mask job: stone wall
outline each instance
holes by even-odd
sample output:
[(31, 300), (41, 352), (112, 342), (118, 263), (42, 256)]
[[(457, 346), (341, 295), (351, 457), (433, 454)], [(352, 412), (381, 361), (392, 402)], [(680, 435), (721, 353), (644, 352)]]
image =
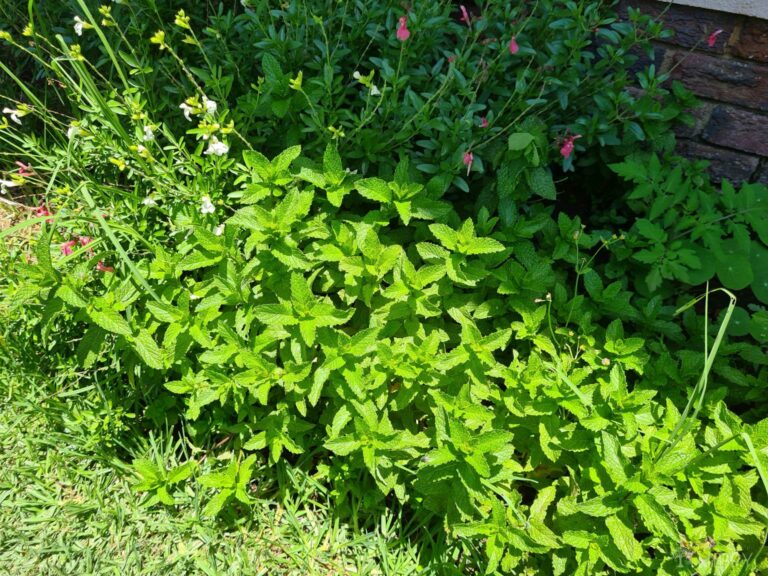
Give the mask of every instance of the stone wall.
[[(704, 158), (711, 162), (711, 172), (716, 179), (727, 178), (736, 182), (757, 181), (768, 183), (768, 20), (693, 7), (674, 5), (654, 0), (623, 0), (619, 11), (625, 17), (628, 5), (659, 18), (674, 32), (674, 36), (657, 44), (655, 59), (658, 68), (671, 74), (672, 78), (680, 81), (702, 100), (703, 106), (695, 111), (696, 123), (693, 127), (679, 127), (679, 150), (686, 155)], [(722, 30), (712, 47), (708, 46), (707, 38), (715, 30)]]

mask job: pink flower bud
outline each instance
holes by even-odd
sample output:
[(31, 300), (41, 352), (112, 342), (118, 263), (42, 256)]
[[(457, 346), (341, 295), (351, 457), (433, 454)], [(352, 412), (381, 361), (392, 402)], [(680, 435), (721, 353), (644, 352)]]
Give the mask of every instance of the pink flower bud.
[(405, 42), (410, 36), (410, 32), (407, 27), (407, 16), (403, 16), (399, 18), (399, 26), (396, 33), (397, 39), (402, 42)]
[(510, 40), (508, 47), (510, 54), (514, 55), (517, 54), (519, 50), (519, 46), (516, 40), (516, 37), (513, 36)]
[(460, 22), (465, 23), (469, 26), (471, 25), (469, 13), (464, 5), (460, 5), (460, 10), (462, 14), (460, 18)]
[(716, 45), (717, 38), (723, 31), (722, 29), (718, 29), (714, 31), (708, 36), (707, 42), (708, 46), (708, 47), (712, 48)]
[(65, 256), (70, 256), (73, 252), (73, 247), (77, 245), (77, 240), (69, 240), (69, 241), (62, 243), (60, 249), (61, 253)]
[(104, 265), (103, 261), (99, 261), (97, 264), (96, 269), (98, 271), (108, 273), (114, 273), (114, 269), (113, 267)]
[(23, 177), (25, 177), (31, 175), (32, 169), (30, 165), (27, 165), (19, 161), (15, 161), (16, 165), (19, 167), (18, 174)]
[(483, 128), (487, 128), (489, 125), (489, 123), (486, 117), (484, 115), (480, 120), (480, 127)]
[(474, 154), (470, 151), (466, 151), (463, 156), (463, 162), (466, 167), (467, 165), (467, 175), (469, 175), (474, 159)]
[(570, 157), (574, 150), (574, 141), (582, 136), (578, 134), (574, 135), (565, 136), (562, 144), (560, 150), (561, 155), (566, 159)]

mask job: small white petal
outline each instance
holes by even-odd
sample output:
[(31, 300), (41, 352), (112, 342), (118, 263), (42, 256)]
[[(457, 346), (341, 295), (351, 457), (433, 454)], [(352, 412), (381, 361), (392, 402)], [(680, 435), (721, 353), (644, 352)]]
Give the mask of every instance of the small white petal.
[(373, 96), (378, 96), (382, 94), (376, 85), (372, 85), (370, 89), (370, 94)]
[(192, 107), (185, 103), (183, 103), (179, 105), (179, 108), (182, 109), (183, 113), (185, 117), (188, 121), (192, 121), (190, 115), (193, 109)]
[(22, 124), (19, 114), (19, 110), (13, 109), (7, 107), (3, 109), (3, 113), (9, 115), (12, 121), (13, 121), (18, 124)]
[(211, 201), (210, 196), (203, 196), (201, 199), (201, 206), (200, 210), (202, 214), (211, 214), (215, 212), (215, 207)]
[(220, 236), (223, 234), (225, 225), (224, 224), (220, 224), (214, 229), (214, 233), (216, 236)]
[(74, 20), (75, 22), (74, 29), (75, 33), (79, 36), (82, 36), (84, 24), (84, 22), (79, 16), (75, 16)]
[(361, 77), (361, 75), (359, 71), (354, 71), (353, 74), (353, 78), (357, 80), (359, 80)]
[(204, 154), (209, 155), (214, 154), (212, 155), (222, 156), (228, 153), (229, 149), (227, 144), (218, 140), (215, 136), (212, 136), (209, 144), (207, 149), (205, 150)]
[(149, 207), (154, 206), (158, 205), (157, 204), (156, 200), (150, 196), (146, 196), (142, 201), (142, 204)]
[(149, 126), (144, 126), (143, 131), (143, 140), (146, 142), (154, 140), (154, 134), (152, 128)]
[(217, 104), (215, 101), (211, 100), (206, 97), (204, 97), (203, 102), (203, 104), (206, 109), (207, 113), (212, 115), (216, 113), (217, 109)]
[(70, 140), (74, 138), (75, 136), (79, 134), (79, 128), (76, 126), (72, 125), (68, 128), (67, 133), (67, 138)]

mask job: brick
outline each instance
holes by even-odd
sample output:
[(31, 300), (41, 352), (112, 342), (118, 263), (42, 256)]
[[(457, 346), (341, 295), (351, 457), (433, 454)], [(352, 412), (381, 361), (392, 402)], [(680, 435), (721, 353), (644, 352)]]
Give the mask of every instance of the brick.
[(740, 33), (738, 42), (732, 48), (733, 53), (742, 58), (764, 62), (768, 62), (768, 21), (751, 18), (746, 20)]
[(758, 171), (756, 176), (755, 181), (759, 183), (768, 185), (768, 162), (764, 161), (761, 167)]
[(675, 134), (681, 138), (693, 138), (700, 135), (704, 128), (708, 123), (715, 104), (706, 102), (701, 105), (692, 109), (686, 110), (694, 119), (694, 123), (691, 127), (679, 122), (675, 127)]
[(724, 105), (718, 105), (712, 112), (710, 119), (705, 128), (702, 135), (703, 139), (712, 144), (768, 157), (768, 138), (766, 134), (766, 127), (768, 127), (768, 115), (743, 110)]
[(736, 104), (759, 110), (768, 111), (768, 66), (755, 63), (750, 63), (695, 53), (678, 53), (672, 55), (672, 78), (680, 81), (696, 94), (702, 97), (722, 102)]
[(665, 47), (657, 43), (654, 43), (653, 48), (653, 52), (650, 54), (636, 48), (630, 50), (630, 54), (637, 57), (637, 61), (629, 67), (629, 72), (634, 75), (640, 73), (653, 64), (658, 71), (663, 64), (665, 55), (667, 51)]
[(688, 140), (679, 140), (677, 144), (677, 150), (681, 155), (691, 158), (704, 159), (710, 161), (709, 172), (714, 181), (718, 182), (724, 179), (737, 183), (749, 181), (756, 170), (760, 162), (757, 157), (742, 153), (698, 143)]
[[(622, 19), (626, 19), (628, 15), (628, 7), (638, 8), (644, 13), (656, 18), (660, 17), (667, 27), (674, 32), (674, 36), (663, 41), (685, 48), (696, 48), (702, 51), (719, 54), (724, 54), (729, 41), (741, 17), (730, 13), (678, 5), (672, 5), (654, 0), (623, 0), (618, 9), (618, 13)], [(724, 31), (718, 35), (715, 45), (710, 48), (707, 44), (708, 35), (719, 28)]]

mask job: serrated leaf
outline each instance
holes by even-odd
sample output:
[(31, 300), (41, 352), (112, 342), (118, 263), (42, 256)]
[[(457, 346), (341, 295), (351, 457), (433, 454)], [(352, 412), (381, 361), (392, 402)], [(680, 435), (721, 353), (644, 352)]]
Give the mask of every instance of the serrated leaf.
[(192, 475), (197, 467), (197, 463), (195, 460), (191, 460), (174, 468), (167, 474), (167, 484), (174, 484), (187, 479)]
[(550, 172), (547, 168), (539, 167), (532, 170), (529, 174), (528, 181), (532, 192), (541, 197), (548, 200), (555, 200), (557, 196), (556, 190), (552, 176)]
[(490, 237), (480, 237), (472, 239), (468, 246), (462, 251), (466, 254), (473, 255), (490, 254), (504, 251), (505, 249), (504, 245), (500, 242)]
[(351, 435), (348, 435), (327, 441), (324, 444), (325, 448), (340, 456), (345, 456), (360, 448), (361, 444), (360, 440)]
[(151, 368), (159, 370), (164, 369), (164, 355), (153, 338), (146, 329), (141, 329), (137, 335), (133, 339), (133, 345), (140, 358)]
[(656, 535), (665, 537), (672, 541), (677, 541), (680, 535), (669, 515), (653, 496), (647, 493), (639, 494), (634, 497), (634, 503), (644, 523), (651, 533)]
[(91, 367), (99, 356), (100, 351), (106, 336), (106, 332), (98, 326), (90, 326), (86, 331), (77, 348), (76, 353), (78, 361), (82, 367), (87, 369)]
[(508, 139), (508, 149), (511, 151), (521, 151), (525, 149), (534, 142), (534, 136), (529, 133), (518, 132), (510, 135)]
[(133, 333), (130, 326), (120, 313), (112, 309), (99, 310), (91, 309), (88, 314), (95, 324), (107, 331), (125, 336), (129, 336)]
[(624, 466), (623, 457), (621, 453), (621, 448), (619, 442), (616, 437), (605, 431), (601, 433), (603, 453), (603, 463), (606, 470), (613, 481), (620, 486), (628, 479)]
[(330, 177), (339, 180), (343, 177), (344, 172), (341, 158), (336, 148), (333, 144), (329, 143), (326, 147), (323, 157), (323, 170), (327, 179)]
[(388, 184), (383, 180), (378, 178), (372, 177), (374, 178), (365, 178), (357, 181), (354, 185), (356, 190), (364, 197), (371, 200), (383, 203), (389, 203), (392, 199), (392, 191)]
[(613, 542), (620, 552), (631, 562), (637, 562), (643, 555), (643, 549), (640, 544), (634, 537), (633, 530), (628, 526), (618, 516), (611, 516), (605, 519), (605, 522)]
[(271, 162), (272, 168), (275, 172), (280, 172), (288, 170), (293, 161), (301, 154), (301, 145), (295, 145), (286, 149), (276, 156), (275, 156)]

